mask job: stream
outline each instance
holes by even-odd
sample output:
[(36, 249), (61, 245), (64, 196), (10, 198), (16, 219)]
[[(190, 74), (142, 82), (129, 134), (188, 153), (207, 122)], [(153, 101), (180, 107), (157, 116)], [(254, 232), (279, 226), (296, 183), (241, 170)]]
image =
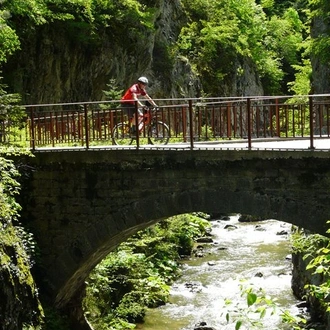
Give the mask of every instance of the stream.
[[(299, 311), (296, 305), (298, 301), (291, 292), (291, 277), (290, 242), (289, 237), (292, 225), (275, 220), (244, 223), (238, 222), (239, 215), (231, 215), (228, 220), (212, 220), (212, 236), (213, 242), (204, 246), (204, 257), (194, 257), (184, 262), (182, 276), (171, 286), (170, 299), (166, 305), (153, 309), (148, 309), (144, 324), (138, 324), (136, 329), (143, 330), (192, 330), (200, 324), (219, 330), (235, 329), (235, 315), (243, 316), (247, 309), (246, 295), (242, 295), (241, 285), (252, 288), (259, 298), (258, 288), (262, 288), (266, 295), (275, 300), (278, 306), (276, 315), (271, 315), (270, 310), (262, 320), (263, 327), (257, 328), (271, 330), (290, 329), (281, 323), (280, 312), (288, 309), (292, 315), (297, 315)], [(248, 312), (247, 319), (259, 318), (260, 314)], [(257, 329), (243, 322), (241, 329)], [(228, 298), (232, 302), (228, 305), (224, 304)], [(225, 319), (228, 312), (229, 322)]]

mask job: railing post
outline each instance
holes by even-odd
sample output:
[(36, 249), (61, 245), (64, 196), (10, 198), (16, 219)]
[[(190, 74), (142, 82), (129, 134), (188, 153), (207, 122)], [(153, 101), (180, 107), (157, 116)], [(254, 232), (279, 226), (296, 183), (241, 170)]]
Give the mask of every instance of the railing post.
[(135, 130), (136, 138), (136, 144), (138, 150), (139, 148), (139, 116), (138, 105), (138, 101), (135, 101), (135, 122), (136, 132)]
[(228, 103), (227, 106), (227, 136), (231, 141), (231, 112), (230, 103)]
[(251, 126), (251, 99), (249, 98), (247, 98), (247, 114), (248, 128), (247, 126), (248, 132), (248, 147), (250, 150), (252, 146), (251, 135), (252, 137)]
[(88, 151), (89, 147), (89, 136), (90, 136), (89, 132), (88, 117), (88, 113), (87, 104), (84, 104), (84, 116), (85, 132), (85, 136), (86, 148)]
[(194, 143), (193, 138), (194, 137), (193, 130), (193, 113), (192, 100), (189, 100), (189, 124), (190, 146), (190, 147), (192, 151), (194, 147)]
[(277, 137), (280, 137), (280, 120), (279, 109), (278, 100), (277, 97), (275, 101), (276, 107), (275, 109), (276, 113), (276, 131)]
[(53, 149), (55, 147), (54, 130), (54, 126), (53, 115), (52, 111), (49, 112), (50, 118), (50, 136)]
[(314, 144), (314, 124), (313, 126), (314, 122), (313, 105), (313, 100), (312, 95), (309, 95), (309, 114), (310, 118), (309, 122), (310, 126), (310, 145), (309, 149), (315, 149)]
[(34, 119), (34, 109), (35, 108), (31, 107), (30, 114), (31, 122), (31, 126), (30, 131), (31, 129), (30, 135), (31, 139), (30, 144), (32, 146), (32, 150), (35, 151), (35, 136)]

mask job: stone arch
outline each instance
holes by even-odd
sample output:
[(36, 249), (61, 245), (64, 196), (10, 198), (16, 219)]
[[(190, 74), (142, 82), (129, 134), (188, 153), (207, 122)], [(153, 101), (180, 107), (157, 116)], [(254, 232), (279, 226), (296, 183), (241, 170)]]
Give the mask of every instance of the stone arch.
[[(74, 241), (71, 249), (63, 251), (60, 260), (70, 260), (70, 265), (74, 266), (71, 273), (65, 274), (66, 282), (57, 293), (56, 303), (59, 307), (65, 306), (83, 285), (84, 281), (94, 267), (121, 243), (134, 234), (156, 223), (162, 219), (179, 214), (201, 211), (208, 213), (236, 213), (247, 214), (264, 218), (277, 220), (289, 223), (312, 230), (313, 226), (302, 221), (306, 216), (305, 209), (301, 207), (301, 212), (290, 214), (292, 208), (291, 201), (284, 200), (271, 203), (268, 196), (250, 195), (243, 193), (234, 193), (227, 189), (217, 191), (213, 190), (207, 191), (186, 191), (179, 194), (171, 193), (139, 200), (120, 210), (101, 222), (94, 224), (92, 228), (88, 228)], [(120, 221), (117, 234), (110, 231)], [(76, 243), (81, 241), (80, 248), (86, 247), (84, 252), (80, 251)], [(68, 265), (62, 265), (63, 269), (68, 269)], [(297, 204), (294, 209), (299, 210)]]
[[(91, 150), (87, 151), (41, 152), (34, 158), (23, 159), (19, 162), (28, 164), (27, 180), (22, 183), (22, 223), (31, 229), (41, 250), (42, 266), (38, 283), (42, 288), (41, 294), (61, 309), (68, 309), (74, 305), (77, 320), (83, 320), (82, 310), (77, 307), (81, 303), (84, 281), (92, 268), (120, 243), (136, 232), (153, 224), (163, 218), (177, 214), (198, 211), (209, 213), (242, 213), (291, 223), (317, 233), (325, 234), (330, 213), (330, 169), (327, 152), (318, 153), (309, 151), (279, 152), (270, 151), (202, 150), (181, 151), (157, 150)], [(83, 325), (76, 328), (83, 329)]]

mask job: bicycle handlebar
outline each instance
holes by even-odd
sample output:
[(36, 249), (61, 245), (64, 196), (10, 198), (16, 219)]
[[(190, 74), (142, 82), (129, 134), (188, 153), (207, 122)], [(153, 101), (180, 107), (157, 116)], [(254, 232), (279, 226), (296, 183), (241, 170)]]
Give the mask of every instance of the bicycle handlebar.
[(159, 107), (151, 106), (144, 106), (138, 109), (144, 110), (148, 110), (149, 112), (149, 110), (153, 112), (155, 112), (159, 111)]

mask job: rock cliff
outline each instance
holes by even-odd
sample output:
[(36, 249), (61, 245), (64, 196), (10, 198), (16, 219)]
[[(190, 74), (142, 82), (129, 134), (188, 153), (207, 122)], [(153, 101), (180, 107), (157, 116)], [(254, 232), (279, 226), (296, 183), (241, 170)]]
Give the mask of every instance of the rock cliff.
[[(135, 24), (101, 29), (95, 32), (93, 37), (81, 35), (81, 31), (78, 27), (69, 25), (65, 22), (58, 21), (38, 26), (29, 32), (21, 35), (21, 50), (14, 55), (3, 67), (3, 76), (11, 92), (19, 92), (22, 96), (23, 104), (90, 101), (101, 100), (105, 98), (103, 91), (110, 79), (115, 79), (119, 90), (125, 89), (136, 80), (139, 75), (146, 75), (150, 80), (149, 93), (153, 98), (200, 97), (203, 91), (202, 83), (199, 79), (198, 73), (193, 70), (188, 60), (176, 52), (174, 47), (181, 29), (188, 22), (180, 0), (167, 1), (159, 0), (154, 2), (153, 21), (153, 28), (149, 29), (141, 27), (141, 31), (132, 33)], [(228, 77), (221, 87), (223, 94), (215, 96), (244, 95), (259, 95), (264, 93), (260, 81), (252, 64), (243, 59), (236, 67), (244, 67), (243, 74), (238, 76), (234, 67), (232, 77)]]
[(0, 240), (1, 238), (0, 255), (1, 264), (0, 271), (0, 321), (1, 319), (0, 329), (11, 330), (18, 330), (22, 329), (23, 325), (35, 325), (40, 324), (41, 320), (42, 311), (36, 287), (30, 271), (29, 258), (26, 253), (20, 236), (17, 235), (18, 231), (10, 222), (5, 225), (0, 223)]

